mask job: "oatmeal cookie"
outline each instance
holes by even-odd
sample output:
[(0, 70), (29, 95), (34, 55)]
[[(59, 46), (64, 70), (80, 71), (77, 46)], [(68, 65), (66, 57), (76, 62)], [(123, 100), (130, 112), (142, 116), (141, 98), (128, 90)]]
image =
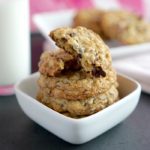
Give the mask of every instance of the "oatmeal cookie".
[(101, 26), (101, 17), (104, 13), (106, 11), (94, 8), (89, 8), (91, 9), (82, 9), (78, 11), (77, 12), (73, 19), (73, 27), (82, 26), (86, 27), (86, 28), (90, 29), (99, 34), (102, 38), (103, 39), (107, 39), (107, 38), (103, 33)]
[(70, 100), (58, 98), (51, 97), (47, 94), (43, 93), (43, 91), (39, 91), (37, 98), (38, 100), (46, 105), (51, 108), (58, 112), (63, 113), (69, 113), (69, 116), (74, 117), (81, 116), (90, 115), (99, 111), (103, 109), (112, 104), (118, 100), (118, 91), (114, 85), (113, 85), (104, 93), (99, 94), (101, 95), (94, 96), (84, 100)]
[(87, 72), (92, 74), (93, 76), (100, 77), (100, 76), (105, 77), (107, 69), (111, 66), (112, 61), (109, 49), (105, 44), (98, 34), (95, 33), (91, 30), (84, 28), (86, 27), (79, 27), (81, 26), (74, 28), (59, 28), (55, 30), (50, 33), (50, 37), (55, 41), (57, 46), (64, 49), (64, 50), (72, 55), (79, 60), (80, 63), (83, 70)]
[(62, 49), (57, 49), (59, 50), (51, 51), (47, 51), (43, 52), (40, 58), (39, 67), (39, 72), (42, 74), (49, 76), (58, 76), (62, 73), (68, 71), (66, 70), (76, 71), (80, 69), (80, 67), (76, 59), (73, 58), (73, 56), (66, 52)]
[(117, 87), (116, 77), (116, 73), (115, 70), (112, 69), (107, 72), (107, 76), (103, 77), (95, 78), (88, 77), (81, 72), (70, 72), (65, 75), (61, 75), (60, 77), (49, 77), (42, 75), (40, 75), (40, 77), (38, 81), (38, 84), (42, 90), (46, 93), (48, 93), (51, 97), (68, 99), (69, 100), (79, 100), (86, 99), (92, 96), (97, 95), (101, 93), (105, 92), (109, 89), (112, 84), (116, 84)]
[(111, 39), (115, 39), (123, 43), (124, 44), (134, 44), (138, 43), (149, 42), (150, 40), (150, 25), (141, 18), (133, 13), (125, 11), (109, 11), (104, 14), (103, 13), (101, 24), (103, 32)]

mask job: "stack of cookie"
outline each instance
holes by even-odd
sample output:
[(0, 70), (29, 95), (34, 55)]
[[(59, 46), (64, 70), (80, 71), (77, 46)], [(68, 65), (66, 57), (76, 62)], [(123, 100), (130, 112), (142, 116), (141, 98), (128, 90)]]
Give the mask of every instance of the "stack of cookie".
[(118, 86), (116, 74), (115, 70), (112, 67), (112, 62), (110, 52), (108, 48), (100, 37), (100, 36), (95, 33), (94, 32), (83, 27), (77, 27), (75, 28), (59, 28), (55, 30), (50, 33), (50, 37), (55, 41), (59, 49), (55, 51), (45, 51), (41, 56), (39, 64), (39, 68), (40, 76), (38, 81), (39, 89), (37, 96), (37, 99), (44, 104), (56, 111), (71, 117), (77, 118), (87, 116), (97, 112), (112, 104), (118, 100), (118, 92), (117, 88)]
[(87, 28), (92, 30), (97, 33), (105, 40), (116, 40), (124, 44), (134, 44), (146, 42), (150, 42), (150, 24), (143, 19), (139, 16), (134, 13), (123, 10), (108, 10), (96, 9), (92, 8), (94, 9), (87, 9), (79, 10), (76, 14), (73, 19), (73, 25), (74, 27), (79, 26), (83, 26)]

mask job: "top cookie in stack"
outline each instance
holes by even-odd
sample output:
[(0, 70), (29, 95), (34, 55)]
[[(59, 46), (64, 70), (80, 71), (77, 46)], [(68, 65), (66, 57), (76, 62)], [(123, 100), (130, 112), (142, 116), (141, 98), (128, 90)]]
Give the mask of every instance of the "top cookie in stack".
[(40, 89), (38, 93), (37, 98), (43, 103), (58, 112), (69, 115), (71, 117), (81, 117), (85, 116), (90, 115), (103, 109), (118, 100), (118, 92), (117, 87), (118, 85), (115, 71), (112, 67), (112, 61), (109, 49), (98, 35), (92, 31), (87, 29), (83, 27), (78, 27), (74, 28), (59, 28), (55, 30), (50, 33), (50, 37), (57, 43), (55, 44), (61, 48), (54, 52), (44, 52), (41, 57), (39, 64), (39, 70), (41, 74), (38, 82)]
[(56, 42), (56, 45), (63, 49), (67, 52), (71, 54), (74, 58), (78, 60), (82, 70), (94, 76), (98, 76), (97, 77), (101, 76), (105, 77), (106, 75), (107, 70), (111, 67), (112, 60), (111, 59), (110, 53), (108, 48), (100, 37), (100, 36), (95, 33), (94, 32), (83, 27), (78, 27), (76, 28), (63, 28), (57, 29), (51, 32), (50, 35), (52, 39)]

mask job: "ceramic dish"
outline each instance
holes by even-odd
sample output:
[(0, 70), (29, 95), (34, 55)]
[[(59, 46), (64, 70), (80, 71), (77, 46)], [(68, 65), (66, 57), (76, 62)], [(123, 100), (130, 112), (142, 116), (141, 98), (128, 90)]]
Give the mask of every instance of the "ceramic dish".
[(74, 118), (67, 117), (51, 109), (39, 102), (35, 99), (38, 88), (37, 83), (37, 79), (39, 75), (40, 74), (36, 73), (23, 80), (16, 84), (15, 89), (16, 95), (19, 103), (21, 107), (25, 114), (31, 118), (35, 122), (62, 139), (70, 143), (75, 144), (81, 144), (89, 141), (105, 132), (111, 128), (118, 124), (131, 114), (135, 108), (139, 100), (139, 98), (141, 91), (141, 86), (135, 81), (127, 77), (120, 75), (118, 75), (118, 81), (120, 85), (119, 88), (121, 99), (117, 102), (101, 111), (90, 116), (78, 119), (72, 119)]
[[(76, 12), (75, 10), (65, 10), (61, 11), (53, 12), (49, 13), (45, 13), (37, 14), (33, 16), (33, 20), (35, 24), (38, 28), (39, 30), (48, 41), (51, 41), (51, 47), (54, 47), (55, 45), (55, 43), (48, 37), (48, 33), (53, 30), (59, 27), (67, 27), (72, 25), (72, 21), (74, 16)], [(115, 59), (132, 55), (132, 54), (134, 55), (138, 53), (142, 53), (146, 51), (149, 51), (150, 47), (150, 43), (146, 43), (133, 45), (122, 45), (118, 42), (114, 41), (109, 41), (111, 42), (106, 42), (110, 48), (113, 59)]]

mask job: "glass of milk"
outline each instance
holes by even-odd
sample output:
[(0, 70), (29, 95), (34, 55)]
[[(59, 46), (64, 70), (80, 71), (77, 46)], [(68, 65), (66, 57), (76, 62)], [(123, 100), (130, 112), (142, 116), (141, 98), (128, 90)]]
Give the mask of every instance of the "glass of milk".
[(6, 95), (13, 94), (13, 85), (19, 80), (20, 80), (30, 74), (30, 46), (29, 15), (29, 1), (27, 0), (0, 0), (0, 95)]

